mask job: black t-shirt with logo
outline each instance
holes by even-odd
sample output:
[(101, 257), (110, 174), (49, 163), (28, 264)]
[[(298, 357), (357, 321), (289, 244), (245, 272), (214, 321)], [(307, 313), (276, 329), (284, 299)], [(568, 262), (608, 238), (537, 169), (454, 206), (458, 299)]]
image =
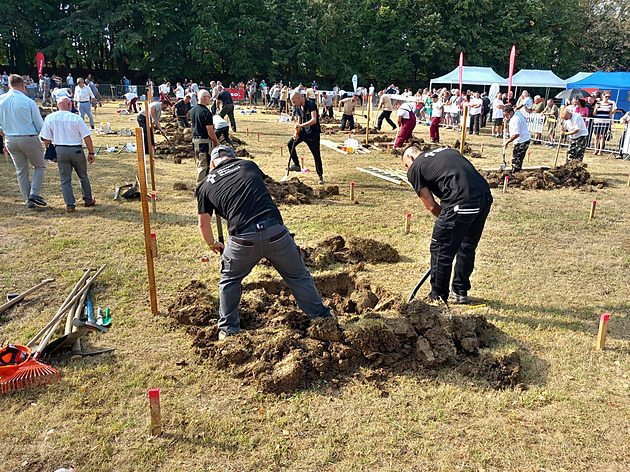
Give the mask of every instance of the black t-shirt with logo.
[(221, 101), (223, 105), (224, 106), (229, 104), (233, 104), (233, 100), (230, 92), (224, 89), (217, 95), (217, 99)]
[(176, 102), (174, 106), (176, 111), (176, 116), (179, 117), (183, 117), (187, 116), (188, 111), (191, 110), (192, 107), (190, 102), (186, 103), (185, 100), (180, 100)]
[(488, 183), (468, 160), (457, 151), (450, 148), (437, 148), (437, 149), (420, 154), (414, 161), (408, 170), (407, 175), (409, 181), (418, 194), (422, 188), (427, 187), (431, 193), (440, 199), (441, 207), (450, 208), (467, 200), (491, 192)]
[(198, 207), (198, 214), (211, 214), (215, 211), (227, 221), (228, 231), (232, 234), (237, 234), (245, 228), (257, 222), (275, 218), (282, 222), (281, 214), (272, 199), (264, 181), (265, 176), (256, 164), (252, 161), (240, 159), (229, 159), (220, 163), (200, 184), (197, 191)]
[[(190, 114), (193, 130), (193, 138), (209, 139), (209, 135), (206, 126), (210, 126), (213, 127), (213, 119), (212, 114), (208, 108), (204, 105), (199, 104), (192, 108)], [(200, 151), (205, 152), (209, 152), (209, 144), (199, 144)]]
[(311, 115), (313, 111), (316, 113), (316, 123), (310, 126), (301, 128), (306, 133), (311, 137), (315, 137), (321, 133), (321, 129), (319, 119), (318, 108), (314, 100), (305, 99), (305, 103), (303, 107), (298, 107), (297, 110), (298, 113), (302, 119), (302, 123), (310, 121), (312, 117)]

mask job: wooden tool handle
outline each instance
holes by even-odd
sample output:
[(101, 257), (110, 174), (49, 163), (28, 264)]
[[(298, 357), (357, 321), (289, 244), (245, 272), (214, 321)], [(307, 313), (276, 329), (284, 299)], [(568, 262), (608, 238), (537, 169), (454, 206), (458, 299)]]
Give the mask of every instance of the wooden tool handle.
[(20, 301), (30, 294), (47, 284), (54, 281), (56, 279), (50, 278), (44, 280), (38, 284), (30, 288), (16, 297), (4, 304), (0, 306), (0, 313), (3, 313), (7, 309)]

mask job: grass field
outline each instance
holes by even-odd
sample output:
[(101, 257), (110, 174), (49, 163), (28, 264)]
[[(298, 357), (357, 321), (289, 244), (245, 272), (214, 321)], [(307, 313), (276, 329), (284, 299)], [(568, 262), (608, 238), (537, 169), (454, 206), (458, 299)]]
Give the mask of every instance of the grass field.
[[(114, 321), (109, 334), (90, 334), (87, 349), (115, 347), (115, 354), (58, 363), (62, 382), (0, 397), (0, 471), (49, 471), (73, 465), (77, 471), (357, 471), (626, 471), (630, 469), (630, 301), (629, 163), (587, 154), (585, 161), (594, 177), (609, 179), (609, 187), (593, 192), (574, 190), (493, 190), (494, 204), (478, 252), (470, 295), (487, 306), (477, 309), (502, 331), (494, 348), (520, 350), (525, 387), (498, 391), (481, 382), (444, 369), (436, 376), (419, 370), (393, 374), (379, 384), (353, 379), (341, 387), (325, 381), (291, 395), (264, 395), (225, 372), (197, 360), (189, 335), (169, 317), (150, 315), (140, 203), (112, 200), (115, 187), (136, 177), (136, 154), (104, 152), (105, 146), (134, 141), (133, 137), (95, 136), (96, 146), (104, 146), (89, 170), (97, 205), (66, 214), (55, 164), (49, 164), (42, 192), (48, 208), (27, 210), (21, 200), (13, 166), (0, 157), (0, 294), (19, 292), (50, 276), (57, 280), (0, 316), (0, 341), (25, 343), (49, 321), (86, 266), (108, 265), (94, 287), (94, 306), (111, 307)], [(356, 171), (355, 166), (402, 166), (389, 152), (345, 156), (322, 146), (326, 182), (339, 186), (342, 194), (306, 205), (280, 207), (284, 218), (299, 244), (307, 246), (332, 235), (369, 237), (392, 244), (403, 257), (398, 264), (367, 265), (364, 278), (404, 299), (428, 267), (430, 234), (434, 219), (408, 187), (400, 187)], [(194, 161), (156, 160), (158, 213), (151, 216), (152, 230), (157, 233), (160, 255), (155, 264), (160, 312), (191, 279), (202, 280), (217, 293), (218, 261), (203, 243), (196, 226), (196, 203), (191, 191), (173, 191), (173, 182), (195, 183)], [(264, 172), (278, 180), (284, 173), (291, 127), (271, 114), (237, 114), (238, 136)], [(481, 135), (467, 138), (475, 149), (484, 144), (484, 158), (472, 160), (478, 168), (498, 167), (501, 162), (501, 140), (490, 137), (488, 127)], [(147, 389), (161, 388), (164, 435), (150, 438)], [(135, 128), (135, 118), (116, 115), (117, 102), (98, 109), (96, 121), (111, 122), (112, 129)], [(606, 350), (594, 349), (600, 313), (611, 313)], [(554, 150), (532, 145), (530, 165), (552, 165)], [(349, 203), (349, 182), (356, 182), (357, 206)], [(451, 144), (458, 136), (454, 131), (442, 130), (442, 141)], [(312, 170), (299, 178), (314, 187), (318, 178)], [(405, 213), (412, 213), (411, 234), (403, 234)], [(308, 168), (315, 167), (309, 152), (299, 148)], [(414, 134), (428, 141), (428, 127), (421, 125)], [(592, 199), (598, 202), (594, 220), (588, 218)], [(270, 269), (259, 267), (248, 278), (252, 280)], [(210, 255), (210, 263), (199, 262), (201, 255)], [(75, 175), (75, 196), (81, 197)]]

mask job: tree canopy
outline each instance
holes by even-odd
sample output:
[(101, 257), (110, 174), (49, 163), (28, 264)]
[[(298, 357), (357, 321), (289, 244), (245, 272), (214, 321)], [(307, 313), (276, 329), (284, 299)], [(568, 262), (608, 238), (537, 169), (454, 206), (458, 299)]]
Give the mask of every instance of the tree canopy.
[(254, 77), (275, 80), (309, 81), (316, 78), (321, 85), (349, 85), (351, 75), (357, 73), (363, 82), (370, 81), (382, 85), (393, 82), (406, 86), (425, 86), (430, 78), (448, 72), (456, 65), (459, 52), (464, 51), (466, 64), (492, 67), (500, 74), (507, 75), (509, 49), (513, 43), (517, 45), (517, 68), (551, 68), (560, 76), (568, 76), (581, 70), (628, 70), (630, 63), (630, 2), (623, 0), (510, 0), (500, 3), (489, 0), (175, 0), (79, 0), (69, 3), (46, 0), (6, 0), (0, 4), (0, 61), (20, 73), (31, 72), (37, 51), (45, 53), (46, 67), (111, 72), (119, 76), (139, 73), (139, 77), (179, 79), (186, 77), (201, 79), (217, 78), (239, 81)]

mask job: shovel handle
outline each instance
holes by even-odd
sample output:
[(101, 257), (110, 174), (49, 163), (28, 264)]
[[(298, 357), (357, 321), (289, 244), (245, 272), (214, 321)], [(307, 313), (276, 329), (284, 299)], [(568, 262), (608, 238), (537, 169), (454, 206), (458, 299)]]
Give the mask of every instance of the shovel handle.
[(0, 314), (13, 305), (17, 303), (30, 294), (47, 284), (54, 281), (56, 279), (50, 278), (44, 280), (38, 284), (30, 288), (24, 292), (13, 298), (6, 303), (0, 306)]

